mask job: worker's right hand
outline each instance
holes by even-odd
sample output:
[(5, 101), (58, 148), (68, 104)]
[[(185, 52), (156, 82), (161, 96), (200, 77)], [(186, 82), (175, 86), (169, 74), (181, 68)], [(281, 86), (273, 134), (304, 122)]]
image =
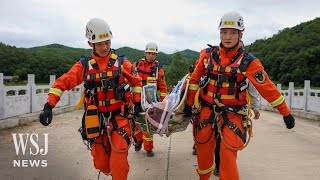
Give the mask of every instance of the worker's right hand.
[(192, 115), (192, 107), (188, 105), (185, 105), (184, 111), (183, 111), (186, 117), (191, 117)]
[(52, 106), (48, 103), (47, 102), (44, 106), (44, 108), (40, 114), (39, 119), (40, 123), (45, 126), (47, 126), (51, 123), (52, 119)]
[(134, 116), (137, 117), (139, 116), (139, 112), (143, 112), (142, 111), (141, 103), (140, 102), (136, 102), (135, 104), (134, 102)]
[(287, 116), (283, 117), (285, 123), (287, 128), (290, 129), (294, 127), (295, 125), (295, 121), (294, 117), (290, 114)]

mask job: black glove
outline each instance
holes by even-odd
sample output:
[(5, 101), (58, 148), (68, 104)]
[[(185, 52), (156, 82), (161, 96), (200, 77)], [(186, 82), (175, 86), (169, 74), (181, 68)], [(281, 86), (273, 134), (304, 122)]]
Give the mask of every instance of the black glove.
[(40, 114), (39, 119), (40, 123), (44, 125), (44, 126), (48, 126), (51, 123), (52, 119), (52, 106), (49, 104), (47, 102), (44, 106), (44, 108), (42, 112)]
[(184, 111), (183, 111), (186, 117), (191, 117), (192, 115), (192, 107), (188, 105), (185, 105)]
[(285, 123), (287, 128), (290, 129), (294, 127), (295, 125), (295, 121), (294, 117), (290, 114), (287, 116), (283, 117)]
[(136, 102), (135, 104), (134, 102), (134, 116), (136, 116), (136, 117), (140, 114), (138, 113), (142, 111), (141, 104), (140, 102)]

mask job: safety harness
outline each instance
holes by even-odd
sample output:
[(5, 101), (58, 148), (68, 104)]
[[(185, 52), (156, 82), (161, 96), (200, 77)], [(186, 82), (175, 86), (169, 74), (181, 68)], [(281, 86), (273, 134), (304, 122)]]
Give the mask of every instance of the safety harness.
[[(240, 48), (233, 59), (231, 60), (231, 64), (236, 62), (239, 66), (223, 66), (219, 65), (220, 60), (218, 47), (211, 47), (206, 49), (206, 53), (210, 53), (210, 57), (207, 64), (205, 64), (207, 73), (205, 81), (203, 84), (202, 90), (200, 90), (200, 99), (201, 105), (209, 107), (212, 111), (208, 119), (201, 122), (196, 122), (194, 128), (194, 138), (197, 143), (202, 144), (206, 144), (212, 137), (215, 130), (217, 135), (220, 136), (221, 140), (225, 143), (228, 148), (235, 150), (240, 150), (247, 146), (250, 140), (250, 136), (252, 135), (252, 122), (248, 117), (248, 112), (246, 99), (240, 100), (239, 97), (239, 93), (244, 93), (248, 86), (248, 80), (244, 75), (248, 66), (255, 58), (254, 56)], [(245, 146), (238, 148), (232, 147), (225, 142), (221, 133), (225, 126), (230, 129), (241, 138)], [(200, 130), (209, 125), (212, 124), (211, 133), (208, 139), (202, 142), (198, 141), (196, 137)], [(239, 114), (242, 118), (242, 125), (244, 132), (243, 134), (239, 127), (234, 123), (230, 121), (227, 115), (228, 112)], [(220, 124), (219, 118), (220, 114), (223, 119), (223, 124)], [(247, 135), (248, 129), (250, 135), (247, 142)], [(211, 91), (208, 91), (208, 86), (211, 86)], [(212, 64), (214, 60), (216, 64)], [(197, 121), (195, 117), (195, 121)], [(229, 104), (231, 105), (224, 105)]]
[[(153, 61), (155, 62), (155, 65), (147, 68), (148, 69), (142, 68), (145, 67), (145, 63), (146, 63), (144, 58), (134, 62), (134, 66), (136, 67), (136, 71), (139, 73), (144, 74), (139, 76), (143, 77), (142, 78), (142, 82), (143, 86), (149, 84), (155, 84), (156, 86), (159, 77), (158, 76), (158, 72), (161, 68), (162, 70), (162, 66), (157, 60)], [(147, 75), (147, 78), (144, 78), (143, 75)]]
[[(112, 49), (112, 52), (110, 56), (108, 66), (106, 71), (100, 70), (96, 61), (90, 57), (86, 57), (82, 56), (80, 61), (84, 68), (83, 78), (85, 90), (86, 107), (85, 112), (89, 111), (88, 110), (88, 106), (97, 106), (98, 111), (97, 115), (100, 122), (99, 123), (99, 127), (94, 127), (96, 136), (90, 136), (90, 131), (89, 133), (87, 126), (86, 117), (87, 113), (83, 116), (82, 125), (78, 131), (79, 131), (82, 136), (85, 145), (87, 145), (88, 149), (91, 149), (92, 144), (95, 143), (96, 138), (101, 136), (104, 132), (104, 129), (107, 128), (107, 133), (109, 140), (110, 145), (114, 150), (118, 152), (122, 152), (126, 151), (130, 148), (132, 135), (131, 133), (131, 139), (128, 134), (124, 128), (120, 128), (115, 118), (115, 116), (119, 115), (128, 118), (129, 114), (130, 114), (127, 105), (123, 102), (128, 102), (130, 97), (130, 86), (124, 82), (124, 78), (122, 74), (122, 65), (125, 59), (124, 55), (119, 57), (115, 54), (115, 50)], [(111, 139), (111, 134), (115, 131), (125, 139), (128, 145), (128, 148), (124, 150), (119, 150), (113, 147)], [(110, 123), (112, 123), (112, 129), (110, 129)], [(131, 130), (131, 124), (129, 121), (130, 128)], [(95, 131), (99, 130), (99, 134)], [(109, 153), (106, 151), (107, 155)]]

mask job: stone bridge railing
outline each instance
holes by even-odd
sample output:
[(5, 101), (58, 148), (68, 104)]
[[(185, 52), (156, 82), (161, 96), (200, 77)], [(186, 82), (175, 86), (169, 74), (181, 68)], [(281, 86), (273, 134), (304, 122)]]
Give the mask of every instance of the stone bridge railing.
[[(56, 79), (54, 74), (50, 76), (50, 83), (47, 85), (35, 85), (35, 76), (32, 74), (28, 74), (28, 81), (27, 85), (23, 86), (5, 86), (3, 82), (3, 73), (0, 73), (0, 120), (6, 118), (30, 113), (37, 112), (43, 109), (43, 105), (47, 102), (47, 94), (50, 88)], [(288, 90), (281, 90), (281, 84), (276, 85), (285, 98), (288, 105), (291, 109), (299, 109), (305, 112), (320, 112), (320, 90), (314, 90), (310, 88), (310, 81), (305, 79), (305, 84), (304, 89), (294, 89), (294, 83), (290, 81)], [(80, 85), (70, 91), (65, 91), (62, 96), (61, 99), (57, 105), (57, 107), (75, 105), (77, 104), (83, 91), (83, 87), (84, 86)], [(270, 106), (268, 102), (264, 99), (260, 97), (261, 98), (260, 103), (261, 106)]]
[[(55, 75), (50, 75), (50, 83), (47, 85), (35, 85), (35, 76), (32, 74), (28, 74), (28, 81), (27, 85), (21, 86), (5, 86), (3, 82), (3, 73), (0, 73), (0, 119), (16, 116), (29, 113), (37, 112), (43, 109), (43, 105), (47, 102), (47, 94), (50, 88), (55, 80)], [(78, 102), (83, 91), (83, 86), (80, 85), (69, 91), (65, 91), (62, 96), (57, 106), (58, 107), (72, 105), (76, 105)]]
[[(277, 84), (278, 89), (279, 89), (286, 100), (286, 102), (290, 108), (291, 109), (297, 109), (302, 110), (305, 112), (320, 112), (320, 90), (317, 90), (311, 89), (310, 84), (310, 80), (305, 80), (303, 89), (296, 89), (294, 88), (294, 84), (293, 82), (289, 82), (289, 86), (288, 90), (281, 90), (281, 84)], [(263, 106), (270, 106), (270, 105), (266, 100), (261, 97), (260, 105)]]

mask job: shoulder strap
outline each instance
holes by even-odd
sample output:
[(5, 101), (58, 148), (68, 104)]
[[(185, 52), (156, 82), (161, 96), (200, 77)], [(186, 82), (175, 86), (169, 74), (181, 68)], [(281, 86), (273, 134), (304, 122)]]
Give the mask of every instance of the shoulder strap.
[(81, 56), (79, 61), (80, 61), (83, 67), (84, 67), (83, 76), (82, 78), (84, 82), (85, 79), (88, 66), (88, 58), (85, 56)]
[(158, 68), (159, 71), (162, 67), (162, 66), (159, 61), (156, 61), (155, 63), (155, 67)]
[(240, 64), (240, 67), (239, 68), (241, 72), (245, 72), (247, 68), (252, 61), (256, 59), (256, 57), (250, 53), (245, 51), (245, 53), (243, 59)]
[[(206, 73), (211, 74), (209, 73), (213, 70), (213, 66), (214, 66), (212, 62), (212, 60), (215, 60), (218, 64), (219, 58), (219, 56), (217, 52), (219, 49), (219, 47), (214, 47), (216, 48), (207, 48), (206, 51), (207, 53), (210, 53), (209, 60), (208, 58), (209, 63), (208, 61), (208, 67), (207, 65), (208, 72)], [(208, 52), (208, 49), (210, 49), (210, 51)]]
[(118, 55), (118, 59), (121, 65), (123, 64), (126, 57), (123, 55), (119, 56)]

